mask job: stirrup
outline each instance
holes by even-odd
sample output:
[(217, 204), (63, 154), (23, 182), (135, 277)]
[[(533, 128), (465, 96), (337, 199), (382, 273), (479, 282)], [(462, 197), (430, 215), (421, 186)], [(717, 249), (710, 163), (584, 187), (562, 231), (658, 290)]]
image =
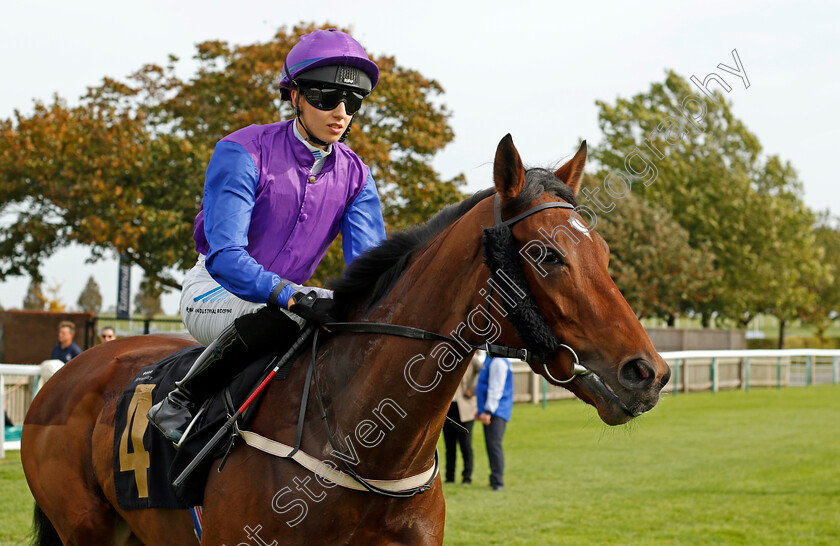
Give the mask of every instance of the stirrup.
[(210, 398), (203, 403), (201, 407), (195, 415), (190, 421), (177, 443), (173, 443), (176, 450), (180, 448), (183, 443), (192, 431), (199, 418), (205, 413), (209, 405)]

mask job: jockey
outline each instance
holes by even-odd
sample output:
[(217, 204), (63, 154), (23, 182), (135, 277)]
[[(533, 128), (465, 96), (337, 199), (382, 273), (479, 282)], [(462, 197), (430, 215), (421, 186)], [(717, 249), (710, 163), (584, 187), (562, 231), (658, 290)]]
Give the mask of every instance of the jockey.
[(149, 419), (172, 441), (178, 442), (191, 418), (191, 412), (206, 398), (226, 385), (248, 362), (274, 348), (289, 347), (298, 336), (306, 320), (288, 310), (302, 295), (315, 291), (319, 298), (332, 298), (330, 290), (304, 286), (340, 230), (346, 265), (386, 237), (378, 193), (369, 169), (350, 148), (342, 144), (363, 101), (376, 85), (380, 72), (357, 41), (347, 34), (331, 28), (303, 35), (286, 57), (280, 84), (281, 98), (292, 103), (296, 119), (267, 125), (250, 125), (223, 138), (216, 146), (206, 172), (203, 202), (195, 221), (194, 237), (199, 260), (184, 278), (180, 307), (181, 316), (190, 333), (207, 347), (172, 393), (150, 410)]

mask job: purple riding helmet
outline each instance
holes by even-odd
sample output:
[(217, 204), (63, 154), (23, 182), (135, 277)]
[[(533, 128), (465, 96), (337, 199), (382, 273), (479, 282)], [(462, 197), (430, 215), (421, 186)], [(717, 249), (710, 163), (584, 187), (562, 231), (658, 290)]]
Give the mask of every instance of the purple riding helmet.
[[(337, 106), (339, 102), (344, 102), (348, 113), (353, 114), (357, 111), (362, 99), (368, 95), (377, 84), (379, 77), (379, 70), (376, 64), (370, 60), (361, 45), (348, 34), (335, 29), (317, 30), (303, 36), (287, 55), (283, 68), (283, 77), (280, 83), (281, 99), (291, 100), (291, 89), (297, 87), (305, 90), (310, 85), (315, 85), (320, 88), (327, 86), (336, 90), (339, 99), (332, 107), (333, 101), (325, 101), (328, 106), (319, 105), (318, 99), (322, 96), (318, 91), (306, 94), (306, 98), (310, 103), (321, 109), (331, 109)], [(310, 135), (309, 140), (322, 146), (326, 143)], [(299, 94), (296, 102), (293, 106), (299, 118)], [(350, 129), (349, 125), (340, 141), (344, 141)], [(347, 96), (350, 92), (355, 96)]]

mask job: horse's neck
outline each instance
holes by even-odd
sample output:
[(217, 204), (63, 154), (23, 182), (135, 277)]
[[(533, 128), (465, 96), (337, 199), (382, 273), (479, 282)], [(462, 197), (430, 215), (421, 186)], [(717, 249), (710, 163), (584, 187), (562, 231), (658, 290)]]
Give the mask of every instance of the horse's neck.
[[(431, 461), (440, 431), (457, 388), (468, 366), (473, 350), (443, 342), (413, 340), (394, 336), (350, 335), (344, 336), (326, 346), (319, 368), (323, 371), (325, 396), (331, 399), (329, 412), (342, 445), (350, 438), (364, 465), (361, 469), (368, 468), (384, 476), (392, 476), (387, 471), (406, 474), (426, 469)], [(480, 261), (480, 249), (460, 247), (455, 255), (447, 257), (430, 251), (419, 257), (391, 292), (364, 321), (405, 325), (449, 335), (465, 322), (477, 285), (477, 266), (466, 272), (455, 265)], [(471, 337), (462, 326), (457, 336)]]

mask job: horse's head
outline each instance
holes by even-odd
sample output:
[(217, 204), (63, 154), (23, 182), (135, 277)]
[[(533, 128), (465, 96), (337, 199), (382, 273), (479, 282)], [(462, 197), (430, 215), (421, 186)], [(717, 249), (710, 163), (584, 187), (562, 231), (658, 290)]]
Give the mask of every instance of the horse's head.
[[(658, 354), (644, 329), (608, 273), (609, 248), (606, 242), (590, 228), (573, 207), (582, 176), (586, 155), (585, 142), (574, 157), (555, 172), (537, 169), (525, 170), (509, 134), (499, 144), (494, 161), (494, 180), (497, 197), (495, 227), (485, 230), (485, 257), (499, 291), (493, 302), (504, 304), (517, 335), (538, 358), (529, 362), (533, 370), (553, 384), (562, 385), (584, 401), (596, 407), (603, 421), (611, 425), (621, 424), (651, 409), (658, 401), (660, 391), (670, 376), (669, 367)], [(502, 334), (504, 343), (516, 344), (509, 334)]]

